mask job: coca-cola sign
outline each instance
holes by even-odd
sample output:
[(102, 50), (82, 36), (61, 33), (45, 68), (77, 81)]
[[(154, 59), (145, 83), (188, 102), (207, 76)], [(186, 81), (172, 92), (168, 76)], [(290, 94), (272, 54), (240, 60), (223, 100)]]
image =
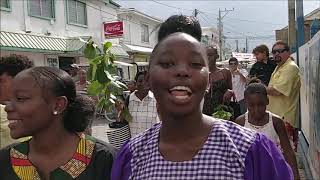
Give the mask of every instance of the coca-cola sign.
[(109, 38), (120, 37), (123, 35), (123, 22), (113, 22), (109, 23), (104, 23), (104, 30), (105, 38)]

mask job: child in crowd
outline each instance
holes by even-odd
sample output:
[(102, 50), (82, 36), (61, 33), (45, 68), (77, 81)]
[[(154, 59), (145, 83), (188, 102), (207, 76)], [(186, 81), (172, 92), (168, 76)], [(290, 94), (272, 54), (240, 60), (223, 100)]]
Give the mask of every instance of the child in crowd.
[(247, 87), (244, 93), (245, 100), (248, 110), (245, 114), (237, 118), (236, 121), (239, 125), (252, 129), (265, 135), (277, 145), (283, 152), (284, 156), (286, 160), (290, 165), (294, 173), (295, 179), (299, 179), (299, 176), (295, 154), (290, 144), (288, 136), (286, 130), (284, 122), (277, 116), (266, 110), (266, 106), (268, 105), (268, 100), (266, 88), (262, 83), (250, 83)]
[(205, 49), (198, 40), (185, 33), (172, 33), (158, 43), (151, 56), (149, 69), (146, 79), (157, 101), (157, 108), (161, 122), (155, 125), (150, 129), (134, 137), (122, 147), (113, 165), (112, 174), (112, 180), (137, 179), (170, 179), (193, 180), (198, 179), (205, 180), (220, 179), (277, 180), (288, 180), (293, 178), (292, 171), (275, 145), (263, 135), (229, 121), (218, 120), (202, 114), (200, 103), (209, 84), (209, 71), (208, 60)]

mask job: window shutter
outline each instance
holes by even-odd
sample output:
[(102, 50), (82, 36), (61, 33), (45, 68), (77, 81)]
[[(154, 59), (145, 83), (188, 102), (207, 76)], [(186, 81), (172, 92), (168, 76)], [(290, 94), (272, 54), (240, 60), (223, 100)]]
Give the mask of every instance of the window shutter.
[(86, 5), (85, 3), (77, 2), (77, 13), (78, 17), (77, 15), (78, 24), (82, 24), (84, 25), (88, 24), (86, 22)]
[(76, 1), (74, 0), (68, 0), (68, 19), (70, 23), (77, 23), (77, 14)]
[(32, 15), (41, 16), (41, 6), (40, 1), (42, 0), (29, 0), (30, 10), (30, 14)]
[(42, 7), (42, 16), (46, 17), (53, 18), (53, 13), (52, 11), (53, 7), (52, 9), (53, 5), (53, 1), (52, 3), (53, 0), (42, 0), (41, 9)]
[(0, 7), (7, 8), (9, 8), (9, 0), (0, 0)]

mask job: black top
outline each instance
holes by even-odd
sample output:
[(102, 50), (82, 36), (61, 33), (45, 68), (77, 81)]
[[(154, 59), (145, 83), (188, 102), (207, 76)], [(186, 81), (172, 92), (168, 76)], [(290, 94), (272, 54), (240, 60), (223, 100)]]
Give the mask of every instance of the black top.
[[(114, 148), (107, 144), (101, 141), (91, 137), (87, 137), (80, 143), (79, 143), (77, 151), (78, 151), (80, 147), (85, 147), (85, 151), (82, 151), (88, 154), (88, 152), (93, 151), (92, 154), (90, 153), (89, 157), (84, 154), (81, 159), (90, 160), (88, 164), (81, 166), (81, 162), (73, 158), (69, 165), (64, 167), (66, 168), (70, 167), (70, 169), (66, 170), (60, 167), (52, 172), (50, 176), (50, 180), (67, 180), (71, 179), (82, 180), (106, 180), (110, 179), (112, 165), (115, 154)], [(0, 150), (0, 168), (1, 180), (18, 180), (22, 176), (30, 178), (30, 175), (28, 170), (23, 167), (28, 166), (29, 162), (27, 158), (29, 140), (21, 143), (15, 144), (7, 147)], [(16, 159), (20, 159), (21, 163), (21, 171), (20, 175), (16, 174), (13, 163), (20, 163), (19, 161), (15, 162), (12, 161)], [(17, 155), (12, 155), (13, 152), (18, 152), (20, 157), (17, 158)], [(32, 179), (41, 179), (41, 177), (36, 178), (31, 178)], [(74, 174), (73, 178), (70, 174)], [(14, 151), (11, 149), (14, 148)], [(26, 173), (23, 175), (22, 173)]]
[(277, 65), (272, 60), (268, 60), (267, 63), (261, 62), (256, 62), (252, 67), (249, 74), (251, 76), (256, 77), (262, 81), (266, 86), (268, 86), (271, 76), (273, 72)]

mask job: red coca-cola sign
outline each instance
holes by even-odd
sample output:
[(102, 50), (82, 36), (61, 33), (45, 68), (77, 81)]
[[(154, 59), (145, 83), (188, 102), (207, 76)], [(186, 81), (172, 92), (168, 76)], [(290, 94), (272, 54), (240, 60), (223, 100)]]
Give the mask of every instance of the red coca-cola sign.
[(104, 30), (105, 38), (121, 37), (123, 34), (123, 22), (112, 22), (110, 23), (104, 23)]

